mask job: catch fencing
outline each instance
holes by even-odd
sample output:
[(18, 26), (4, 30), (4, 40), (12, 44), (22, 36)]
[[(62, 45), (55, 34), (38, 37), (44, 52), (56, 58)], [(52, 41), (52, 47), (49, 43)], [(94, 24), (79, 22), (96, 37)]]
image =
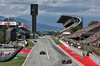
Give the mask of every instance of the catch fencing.
[(61, 40), (59, 40), (60, 42), (72, 50), (77, 53), (81, 55), (82, 56), (83, 51), (77, 49), (71, 46), (70, 46), (65, 42)]
[(96, 63), (100, 65), (100, 59), (94, 55), (90, 53), (89, 52), (89, 57)]

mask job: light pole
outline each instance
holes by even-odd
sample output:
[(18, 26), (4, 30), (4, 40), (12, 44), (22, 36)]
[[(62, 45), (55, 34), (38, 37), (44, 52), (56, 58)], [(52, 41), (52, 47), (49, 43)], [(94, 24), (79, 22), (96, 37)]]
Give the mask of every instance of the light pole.
[(80, 35), (80, 44), (82, 48), (81, 41), (81, 33)]
[(57, 36), (59, 39), (58, 34), (59, 36), (59, 27), (55, 27), (58, 29)]

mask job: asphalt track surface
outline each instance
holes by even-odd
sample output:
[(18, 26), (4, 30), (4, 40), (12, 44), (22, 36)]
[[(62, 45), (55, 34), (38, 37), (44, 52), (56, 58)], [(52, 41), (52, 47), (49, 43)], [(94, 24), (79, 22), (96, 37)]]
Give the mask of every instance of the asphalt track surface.
[[(53, 44), (55, 44), (49, 40), (51, 39), (44, 38), (42, 39), (38, 39), (38, 42), (36, 42), (34, 47), (30, 54), (29, 55), (29, 56), (25, 62), (23, 66), (67, 66), (65, 65), (70, 66), (80, 66), (78, 64), (73, 61), (72, 60), (72, 64), (62, 64), (62, 60), (66, 58), (70, 58), (68, 56), (57, 50), (59, 49), (55, 48)], [(46, 53), (46, 55), (40, 55), (40, 51), (45, 51)], [(32, 41), (34, 41), (33, 39)]]

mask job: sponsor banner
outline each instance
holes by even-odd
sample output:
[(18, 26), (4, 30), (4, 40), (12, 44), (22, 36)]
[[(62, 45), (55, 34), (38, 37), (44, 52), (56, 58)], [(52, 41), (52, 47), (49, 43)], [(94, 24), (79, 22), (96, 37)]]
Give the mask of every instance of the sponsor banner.
[(16, 22), (2, 22), (2, 25), (16, 25)]
[(10, 25), (16, 25), (16, 22), (10, 22)]
[(2, 22), (2, 25), (7, 25), (7, 22)]

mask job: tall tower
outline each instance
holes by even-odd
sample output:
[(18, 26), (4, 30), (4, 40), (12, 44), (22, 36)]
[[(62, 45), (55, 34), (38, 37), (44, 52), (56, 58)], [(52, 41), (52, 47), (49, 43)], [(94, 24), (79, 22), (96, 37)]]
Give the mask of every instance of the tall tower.
[(31, 10), (30, 14), (32, 15), (32, 28), (33, 38), (35, 38), (36, 28), (36, 17), (38, 14), (38, 4), (31, 4)]

